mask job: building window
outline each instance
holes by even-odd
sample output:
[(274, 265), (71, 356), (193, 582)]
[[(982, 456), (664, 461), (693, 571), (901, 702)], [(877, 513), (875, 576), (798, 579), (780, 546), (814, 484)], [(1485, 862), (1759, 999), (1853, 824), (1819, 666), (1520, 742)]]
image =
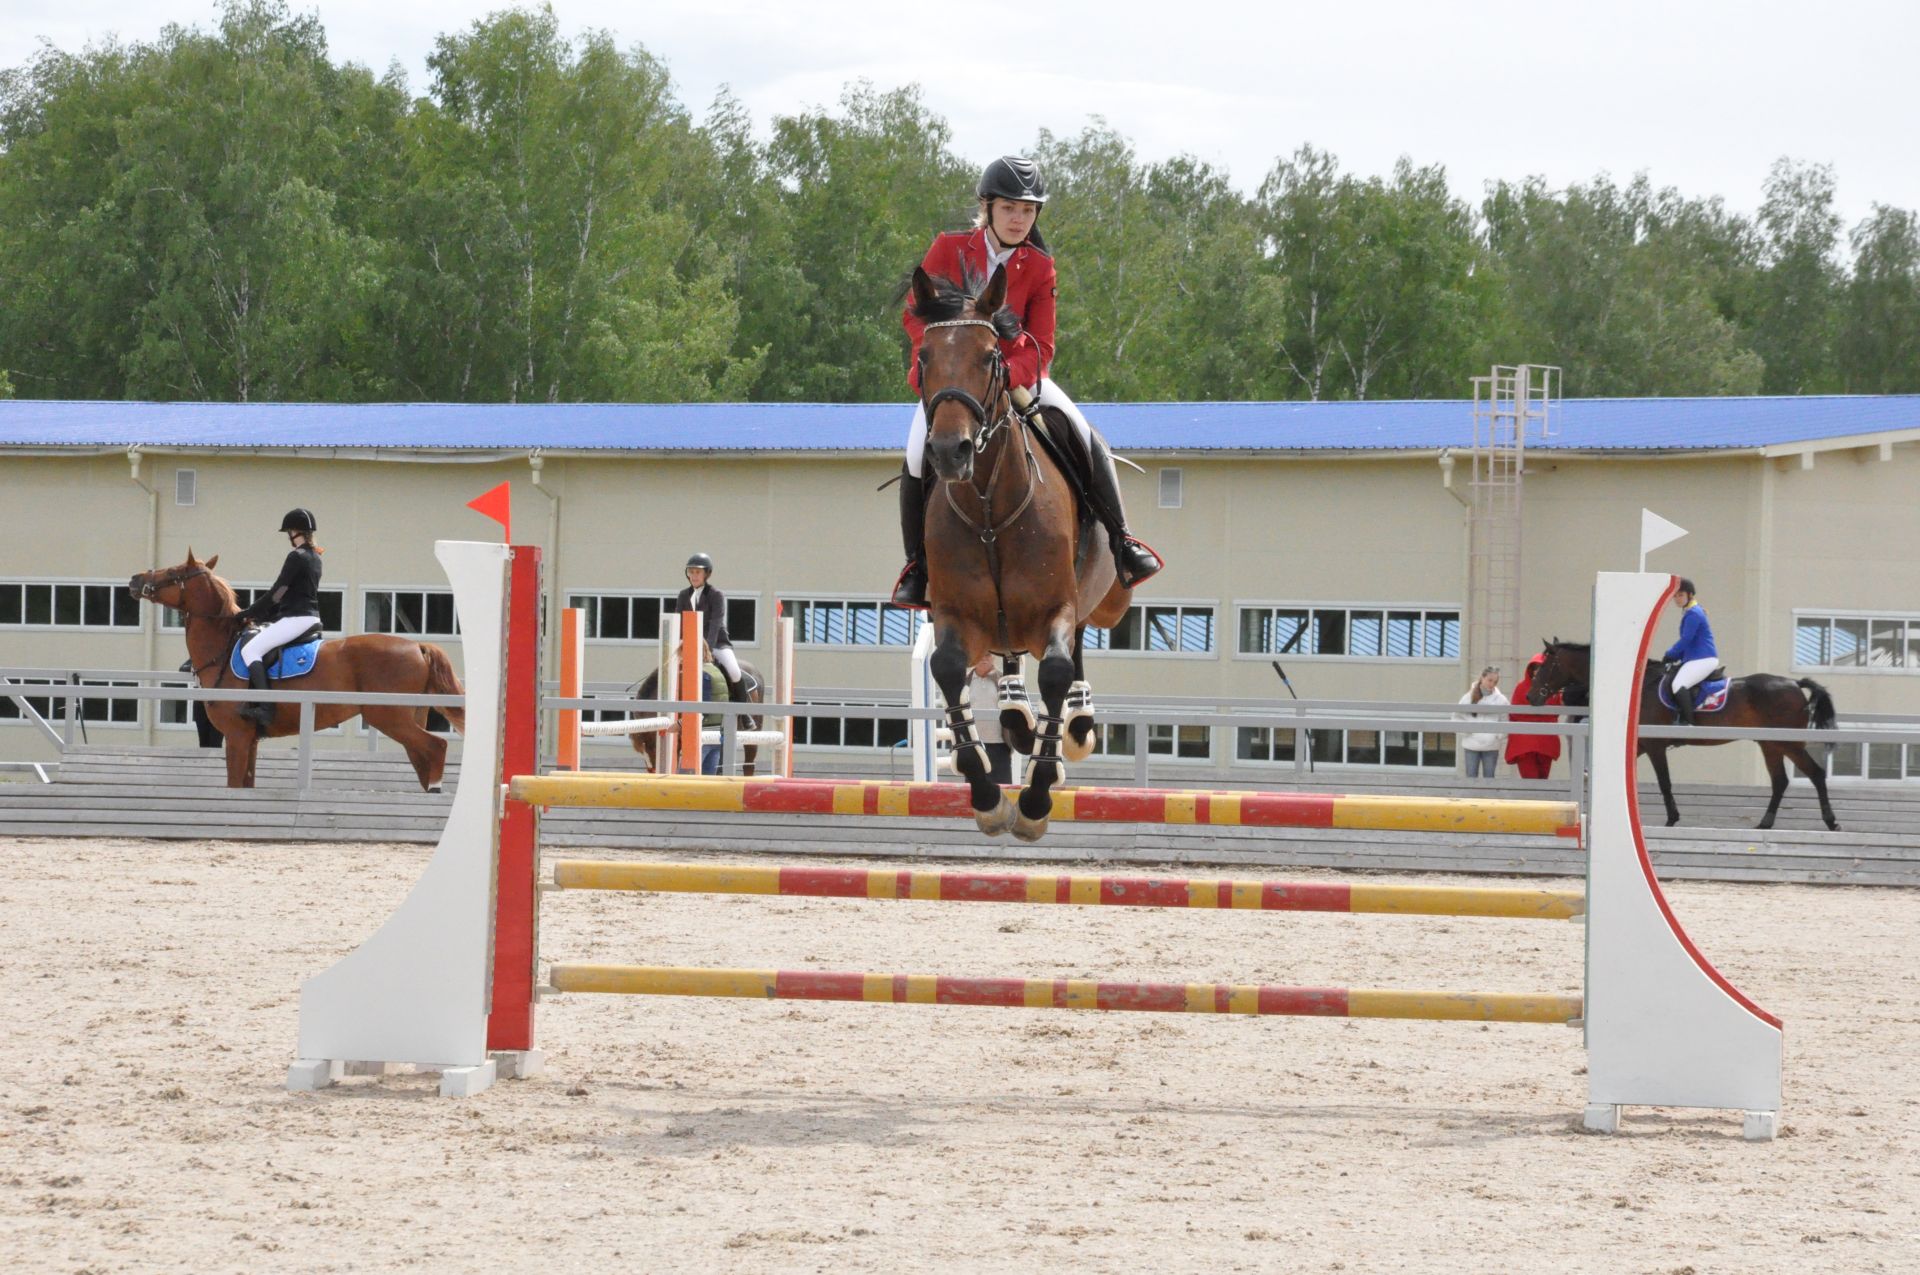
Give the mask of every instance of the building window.
[[(324, 630), (336, 635), (344, 632), (345, 590), (323, 589), (318, 596), (319, 622)], [(239, 606), (244, 608), (252, 604), (269, 586), (234, 586), (234, 592)], [(169, 607), (162, 610), (161, 629), (179, 632), (184, 629), (184, 618), (181, 612)]]
[(794, 744), (807, 746), (855, 749), (887, 749), (905, 745), (908, 739), (908, 719), (880, 716), (876, 715), (833, 717), (794, 717)]
[[(677, 594), (654, 592), (616, 592), (568, 593), (567, 606), (585, 612), (586, 640), (603, 643), (658, 643), (660, 636), (662, 616), (672, 613)], [(750, 645), (757, 641), (757, 598), (750, 596), (728, 596), (726, 624), (728, 636), (735, 644)]]
[(61, 629), (85, 631), (137, 630), (140, 626), (139, 603), (123, 584), (55, 581), (0, 581), (0, 627)]
[[(1209, 727), (1180, 724), (1154, 723), (1144, 725), (1147, 740), (1148, 756), (1180, 761), (1207, 761), (1212, 757), (1211, 732)], [(1096, 724), (1094, 755), (1113, 757), (1135, 757), (1141, 726), (1135, 723)]]
[[(89, 696), (79, 699), (79, 720), (89, 723), (122, 725), (139, 723), (139, 699)], [(66, 684), (45, 679), (15, 679), (13, 687), (30, 686), (60, 688), (60, 694), (22, 696), (41, 717), (49, 721), (65, 721), (67, 714)], [(10, 696), (0, 692), (0, 720), (21, 720), (25, 716)], [(83, 680), (78, 685), (82, 687), (135, 687), (136, 682)]]
[[(1454, 736), (1446, 733), (1403, 730), (1315, 730), (1309, 732), (1312, 738), (1311, 756), (1316, 765), (1398, 768), (1453, 768), (1456, 763)], [(1236, 761), (1259, 764), (1295, 762), (1297, 743), (1295, 727), (1240, 727), (1236, 729)]]
[(1793, 666), (1797, 669), (1852, 669), (1880, 671), (1920, 672), (1920, 615), (1909, 613), (1795, 613)]
[(1201, 655), (1214, 653), (1216, 649), (1216, 608), (1210, 604), (1155, 604), (1133, 605), (1112, 629), (1089, 627), (1085, 630), (1084, 649), (1088, 651), (1174, 653)]
[(1163, 467), (1158, 470), (1158, 507), (1165, 509), (1180, 509), (1183, 504), (1183, 469), (1176, 467)]
[(915, 613), (878, 600), (815, 598), (787, 599), (786, 604), (795, 620), (796, 642), (801, 645), (845, 647), (911, 647), (918, 621)]
[(447, 589), (407, 590), (372, 589), (363, 591), (363, 633), (387, 633), (423, 637), (458, 637), (458, 628), (452, 592)]
[(1920, 744), (1852, 742), (1839, 744), (1834, 747), (1828, 768), (1830, 779), (1862, 779), (1870, 781), (1907, 781), (1920, 782)]
[(1393, 660), (1457, 661), (1460, 657), (1460, 614), (1458, 608), (1281, 605), (1239, 606), (1239, 654), (1250, 656), (1298, 655)]

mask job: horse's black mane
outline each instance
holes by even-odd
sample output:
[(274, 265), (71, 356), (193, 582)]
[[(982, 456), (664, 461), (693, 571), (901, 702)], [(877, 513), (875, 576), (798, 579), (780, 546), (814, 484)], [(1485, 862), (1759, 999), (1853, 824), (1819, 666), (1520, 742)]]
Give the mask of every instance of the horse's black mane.
[[(975, 301), (990, 281), (969, 280), (968, 284), (957, 284), (944, 278), (932, 277), (933, 295), (923, 303), (914, 294), (910, 279), (906, 285), (904, 297), (913, 300), (913, 315), (924, 323), (948, 321), (973, 316)], [(1020, 319), (1008, 306), (1002, 306), (991, 319), (994, 327), (1001, 339), (1012, 340), (1022, 331)]]
[(1543, 649), (1556, 648), (1565, 648), (1580, 651), (1591, 650), (1591, 643), (1579, 643), (1568, 641), (1562, 641), (1556, 637), (1543, 644)]

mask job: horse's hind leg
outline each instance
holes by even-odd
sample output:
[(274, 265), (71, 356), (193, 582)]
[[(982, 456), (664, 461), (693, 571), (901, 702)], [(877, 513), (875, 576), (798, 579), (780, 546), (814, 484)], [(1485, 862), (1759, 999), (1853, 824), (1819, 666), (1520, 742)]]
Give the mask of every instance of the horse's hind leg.
[(1680, 815), (1673, 795), (1667, 755), (1667, 747), (1663, 746), (1654, 746), (1646, 749), (1646, 753), (1654, 769), (1667, 814), (1666, 826), (1674, 826), (1679, 823)]
[(231, 789), (249, 788), (253, 786), (252, 780), (253, 760), (257, 745), (257, 737), (249, 730), (237, 729), (224, 736), (224, 752), (227, 774), (227, 786)]
[(1803, 743), (1784, 745), (1787, 755), (1791, 756), (1796, 767), (1810, 780), (1817, 794), (1823, 819), (1829, 830), (1838, 831), (1839, 825), (1828, 796), (1825, 767), (1816, 761)]
[(414, 710), (402, 707), (369, 707), (362, 710), (361, 716), (366, 724), (393, 739), (404, 748), (424, 791), (438, 792), (444, 775), (447, 742), (415, 723)]
[(1771, 796), (1768, 806), (1757, 826), (1761, 830), (1772, 829), (1788, 783), (1788, 778), (1782, 756), (1782, 749), (1780, 745), (1762, 742), (1761, 748), (1771, 787)]
[(992, 781), (984, 747), (976, 735), (967, 696), (972, 662), (957, 630), (949, 625), (937, 629), (937, 644), (929, 660), (929, 668), (945, 700), (948, 725), (953, 734), (953, 755), (956, 768), (969, 783), (971, 804), (978, 827), (990, 836), (1003, 835), (1014, 823), (1015, 809), (1007, 793)]
[(1012, 831), (1021, 840), (1035, 841), (1045, 834), (1052, 807), (1051, 788), (1064, 779), (1065, 763), (1062, 754), (1062, 724), (1065, 701), (1075, 675), (1071, 652), (1071, 629), (1063, 620), (1054, 625), (1046, 651), (1040, 662), (1038, 682), (1044, 704), (1037, 746), (1031, 761), (1028, 782), (1018, 801), (1019, 815)]

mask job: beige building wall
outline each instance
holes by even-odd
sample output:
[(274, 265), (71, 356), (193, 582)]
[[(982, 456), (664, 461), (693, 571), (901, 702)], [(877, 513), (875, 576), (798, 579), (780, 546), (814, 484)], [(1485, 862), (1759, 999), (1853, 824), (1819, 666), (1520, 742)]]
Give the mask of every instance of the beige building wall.
[[(516, 540), (545, 546), (559, 593), (675, 590), (688, 553), (705, 550), (718, 560), (715, 582), (732, 596), (758, 597), (763, 635), (776, 597), (882, 598), (900, 569), (894, 492), (874, 489), (895, 471), (891, 456), (546, 456), (535, 488), (527, 458), (399, 460), (149, 452), (141, 476), (158, 490), (155, 562), (148, 562), (149, 503), (120, 452), (94, 456), (0, 455), (0, 577), (124, 582), (134, 571), (218, 552), (223, 576), (264, 585), (285, 555), (278, 519), (298, 503), (318, 513), (328, 588), (345, 588), (348, 631), (361, 631), (364, 589), (445, 587), (431, 548), (435, 538), (491, 538), (495, 528), (464, 504), (503, 479), (514, 482)], [(1626, 458), (1537, 455), (1526, 484), (1523, 638), (1587, 638), (1593, 572), (1635, 566), (1640, 508), (1650, 507), (1690, 530), (1690, 536), (1653, 554), (1649, 566), (1695, 577), (1731, 669), (1790, 672), (1796, 608), (1920, 613), (1919, 445), (1819, 453), (1810, 469), (1797, 457)], [(1217, 650), (1208, 656), (1093, 653), (1088, 661), (1097, 694), (1285, 698), (1266, 656), (1237, 656), (1238, 604), (1336, 603), (1465, 608), (1465, 513), (1432, 454), (1358, 458), (1141, 454), (1147, 473), (1122, 476), (1134, 527), (1172, 563), (1138, 598), (1215, 606)], [(1283, 660), (1297, 692), (1307, 698), (1453, 701), (1471, 680), (1463, 662), (1398, 662), (1292, 655)], [(180, 634), (0, 630), (0, 664), (172, 669), (185, 654)], [(903, 650), (802, 648), (802, 685), (898, 689), (906, 684)], [(1894, 672), (1819, 671), (1844, 711), (1920, 713), (1920, 669)], [(1758, 750), (1725, 747), (1680, 758), (1675, 773), (1684, 780), (1759, 780)], [(634, 682), (655, 662), (650, 644), (590, 645), (589, 680)], [(0, 755), (14, 760), (48, 754), (26, 726), (0, 723)], [(1159, 508), (1161, 470), (1181, 470), (1181, 506)], [(196, 471), (197, 503), (175, 505), (174, 476), (181, 467)], [(141, 741), (147, 729), (89, 725), (90, 738)], [(1214, 768), (1228, 765), (1234, 742), (1222, 732), (1214, 740)], [(1667, 618), (1657, 640), (1671, 642), (1677, 618)], [(767, 647), (755, 642), (741, 654), (761, 660)], [(356, 729), (336, 743), (361, 747)]]

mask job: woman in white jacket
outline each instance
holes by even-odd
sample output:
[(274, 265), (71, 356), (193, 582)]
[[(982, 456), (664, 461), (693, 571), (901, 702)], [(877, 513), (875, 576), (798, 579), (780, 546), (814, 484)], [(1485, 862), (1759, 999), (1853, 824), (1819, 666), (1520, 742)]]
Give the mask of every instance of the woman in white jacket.
[[(1494, 778), (1502, 739), (1501, 734), (1481, 732), (1460, 735), (1460, 744), (1466, 760), (1466, 774), (1467, 778)], [(1500, 673), (1497, 667), (1488, 666), (1459, 700), (1461, 705), (1476, 704), (1506, 705), (1510, 701), (1499, 688)], [(1464, 720), (1468, 715), (1456, 715)]]

